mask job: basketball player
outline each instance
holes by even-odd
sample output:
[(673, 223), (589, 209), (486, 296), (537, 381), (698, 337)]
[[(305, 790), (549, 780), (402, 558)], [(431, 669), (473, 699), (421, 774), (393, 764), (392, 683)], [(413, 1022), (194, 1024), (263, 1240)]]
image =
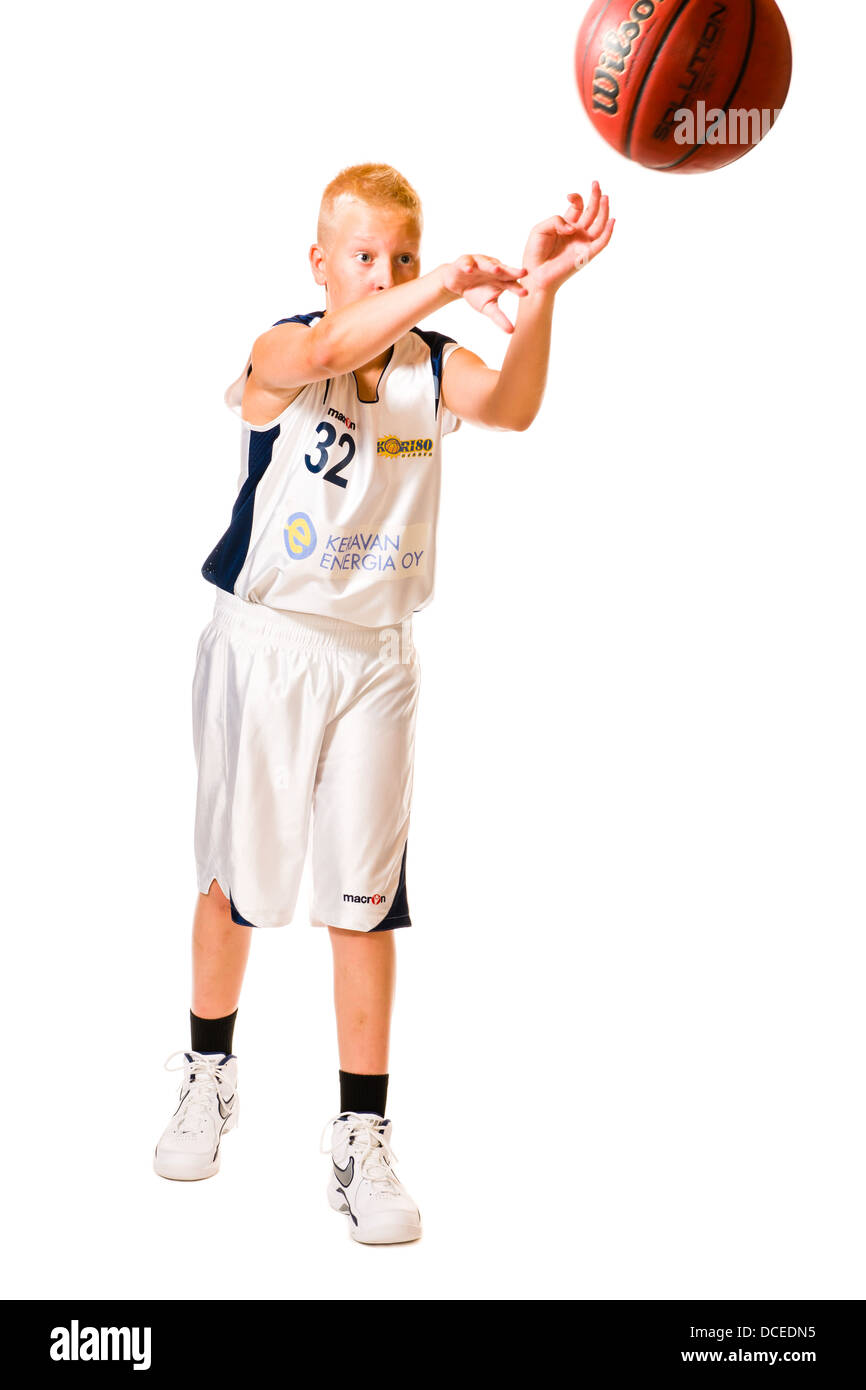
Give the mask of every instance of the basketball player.
[[(202, 1179), (217, 1173), (221, 1136), (237, 1124), (239, 1103), (233, 1029), (253, 929), (283, 926), (292, 920), (312, 822), (313, 924), (328, 928), (332, 948), (340, 1073), (340, 1112), (326, 1125), (330, 1205), (348, 1214), (352, 1237), (364, 1243), (396, 1243), (421, 1235), (420, 1211), (395, 1172), (386, 1102), (395, 965), (394, 929), (410, 926), (406, 870), (419, 674), (410, 617), (430, 601), (433, 588), (442, 437), (466, 420), (493, 429), (526, 430), (543, 398), (555, 293), (608, 244), (614, 224), (597, 184), (587, 204), (572, 193), (567, 211), (533, 227), (519, 268), (482, 255), (466, 255), (421, 275), (422, 204), (408, 182), (388, 165), (366, 164), (345, 169), (325, 189), (310, 257), (313, 279), (325, 292), (325, 309), (283, 317), (256, 339), (244, 369), (224, 397), (241, 421), (242, 469), (230, 524), (202, 568), (216, 588), (214, 614), (199, 639), (192, 694), (198, 783), (194, 838), (199, 895), (194, 916), (191, 1045), (180, 1057), (180, 1104), (155, 1149), (155, 1170), (166, 1179)], [(511, 335), (501, 371), (489, 369), (476, 354), (418, 323), (459, 297)], [(520, 299), (514, 327), (498, 304), (505, 289)]]

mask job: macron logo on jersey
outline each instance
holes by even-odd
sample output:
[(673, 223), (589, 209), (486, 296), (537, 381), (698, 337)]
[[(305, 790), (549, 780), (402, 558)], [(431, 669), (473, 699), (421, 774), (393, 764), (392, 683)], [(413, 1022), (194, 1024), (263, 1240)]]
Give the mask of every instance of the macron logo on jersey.
[(353, 430), (356, 428), (355, 422), (349, 419), (341, 412), (335, 408), (329, 408), (328, 415), (338, 419), (349, 428)]
[(383, 904), (386, 900), (385, 896), (377, 893), (372, 895), (355, 895), (344, 892), (343, 897), (343, 902), (362, 903), (369, 903), (375, 905)]

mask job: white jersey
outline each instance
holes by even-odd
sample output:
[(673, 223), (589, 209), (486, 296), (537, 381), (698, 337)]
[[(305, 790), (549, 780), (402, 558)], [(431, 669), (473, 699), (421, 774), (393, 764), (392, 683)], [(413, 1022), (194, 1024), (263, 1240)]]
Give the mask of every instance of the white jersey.
[[(204, 578), (239, 598), (287, 612), (306, 612), (371, 627), (396, 623), (429, 603), (433, 593), (442, 436), (458, 428), (461, 420), (440, 404), (440, 383), (445, 360), (459, 345), (441, 334), (413, 328), (394, 344), (372, 401), (361, 400), (354, 372), (308, 384), (271, 423), (255, 427), (241, 418), (241, 401), (251, 362), (224, 394), (227, 406), (242, 419), (241, 473), (230, 525), (202, 567)], [(277, 321), (312, 324), (325, 310)]]

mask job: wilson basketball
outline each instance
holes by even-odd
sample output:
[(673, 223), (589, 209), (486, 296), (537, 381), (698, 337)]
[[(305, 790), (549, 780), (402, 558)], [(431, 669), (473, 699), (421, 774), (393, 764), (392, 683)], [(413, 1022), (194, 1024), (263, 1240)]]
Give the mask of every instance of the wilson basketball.
[(575, 56), (577, 85), (586, 111), (597, 131), (622, 155), (651, 169), (687, 173), (717, 169), (748, 153), (772, 127), (787, 97), (792, 67), (791, 43), (785, 21), (774, 0), (612, 0), (594, 0), (580, 27)]

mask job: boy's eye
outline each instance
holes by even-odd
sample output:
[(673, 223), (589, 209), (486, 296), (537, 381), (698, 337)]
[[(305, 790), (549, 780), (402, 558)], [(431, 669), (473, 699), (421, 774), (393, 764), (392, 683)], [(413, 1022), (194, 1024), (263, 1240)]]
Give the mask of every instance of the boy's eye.
[[(372, 259), (372, 254), (367, 252), (357, 252), (355, 257), (362, 260), (363, 265), (369, 263)], [(409, 253), (402, 253), (399, 258), (402, 263), (407, 265), (413, 263), (414, 257)]]

